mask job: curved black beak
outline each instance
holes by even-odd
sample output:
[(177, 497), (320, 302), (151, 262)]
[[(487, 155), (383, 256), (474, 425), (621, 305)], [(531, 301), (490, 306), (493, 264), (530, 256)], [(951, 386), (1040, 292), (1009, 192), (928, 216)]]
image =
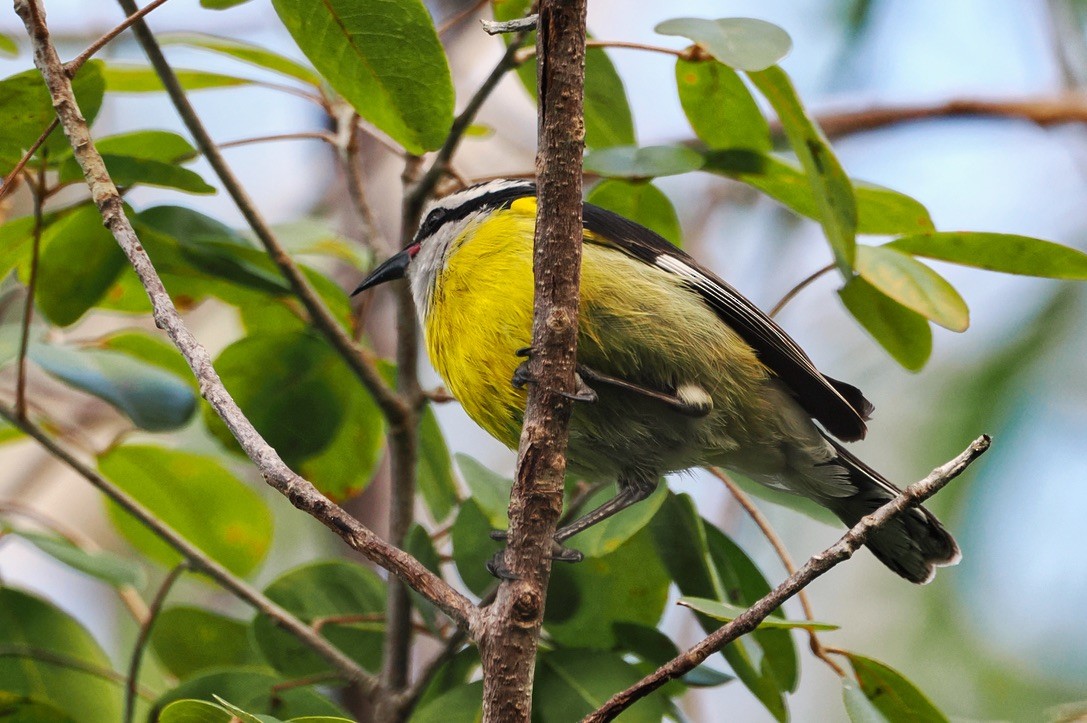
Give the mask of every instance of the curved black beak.
[(372, 271), (351, 294), (353, 296), (382, 283), (402, 278), (405, 274), (414, 255), (413, 250), (418, 251), (418, 246), (413, 244), (392, 256)]

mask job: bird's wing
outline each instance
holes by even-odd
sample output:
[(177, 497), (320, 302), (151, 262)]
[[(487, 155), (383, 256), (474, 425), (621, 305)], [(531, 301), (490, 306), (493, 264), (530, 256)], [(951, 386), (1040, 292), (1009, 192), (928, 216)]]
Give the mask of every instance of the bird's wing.
[(754, 304), (691, 257), (652, 231), (619, 215), (590, 204), (584, 204), (585, 241), (615, 247), (632, 257), (679, 277), (705, 300), (718, 316), (752, 346), (761, 360), (786, 386), (801, 406), (833, 435), (845, 441), (862, 439), (866, 432), (866, 422), (874, 408), (856, 387), (823, 375), (789, 335)]

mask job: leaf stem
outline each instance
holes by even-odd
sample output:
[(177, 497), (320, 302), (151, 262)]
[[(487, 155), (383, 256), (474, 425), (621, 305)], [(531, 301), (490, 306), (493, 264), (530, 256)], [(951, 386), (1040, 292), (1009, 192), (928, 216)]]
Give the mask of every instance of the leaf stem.
[(823, 275), (835, 269), (836, 265), (832, 263), (822, 267), (805, 278), (789, 290), (774, 306), (767, 315), (772, 318), (777, 316), (789, 302), (793, 300), (798, 294), (813, 283)]
[(129, 665), (126, 684), (123, 723), (132, 723), (135, 713), (135, 702), (137, 685), (143, 654), (149, 640), (152, 629), (164, 605), (166, 598), (176, 582), (180, 579), (181, 575), (191, 569), (188, 562), (183, 561), (173, 568), (160, 585), (150, 604), (148, 615), (141, 625), (134, 646)]
[(40, 167), (35, 182), (31, 187), (33, 203), (33, 234), (31, 262), (20, 331), (20, 339), (18, 355), (14, 411), (19, 418), (26, 418), (27, 355), (29, 346), (30, 328), (33, 316), (39, 265), (41, 239), (43, 228), (43, 206), (46, 195), (46, 176), (47, 160), (43, 151)]

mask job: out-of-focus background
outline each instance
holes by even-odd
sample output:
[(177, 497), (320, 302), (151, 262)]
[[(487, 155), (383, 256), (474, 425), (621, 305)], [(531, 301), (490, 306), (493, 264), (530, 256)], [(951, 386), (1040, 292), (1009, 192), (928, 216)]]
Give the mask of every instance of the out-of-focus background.
[[(905, 372), (849, 318), (834, 293), (838, 281), (828, 274), (789, 305), (778, 319), (826, 372), (859, 385), (878, 407), (868, 440), (853, 449), (892, 479), (907, 484), (950, 457), (983, 431), (995, 437), (994, 450), (931, 504), (959, 538), (965, 559), (926, 587), (913, 587), (890, 575), (866, 553), (810, 587), (817, 618), (845, 626), (827, 641), (881, 659), (906, 673), (955, 719), (1041, 720), (1060, 705), (1087, 699), (1087, 296), (1073, 283), (990, 274), (937, 264), (971, 306), (971, 328), (961, 336), (937, 328), (932, 359), (920, 374)], [(1076, 98), (1087, 107), (1087, 3), (1075, 0), (747, 0), (657, 3), (590, 0), (589, 27), (596, 38), (682, 47), (683, 40), (655, 35), (654, 24), (674, 16), (750, 16), (773, 21), (791, 33), (795, 48), (783, 64), (814, 114), (889, 107), (935, 107), (954, 100), (1024, 101)], [(926, 118), (832, 138), (848, 174), (907, 193), (927, 205), (938, 228), (1020, 233), (1087, 249), (1087, 124), (1039, 126), (1028, 120), (992, 115)], [(829, 257), (820, 229), (741, 185), (701, 173), (659, 180), (677, 208), (688, 248), (765, 309)], [(292, 140), (226, 151), (262, 211), (279, 224), (317, 212), (348, 220), (343, 182), (327, 149), (317, 142)], [(109, 546), (111, 533), (97, 497), (27, 445), (0, 447), (0, 495), (52, 511)], [(532, 171), (535, 134), (535, 108), (515, 77), (508, 77), (478, 118), (494, 134), (467, 141), (455, 164), (462, 176), (479, 177)], [(196, 107), (219, 141), (313, 129), (319, 117), (304, 100), (249, 86), (194, 94)], [(641, 145), (680, 141), (692, 135), (675, 94), (674, 59), (665, 55), (617, 48), (609, 53), (624, 79)], [(107, 640), (118, 625), (101, 587), (66, 571), (20, 541), (0, 546), (0, 577), (43, 592)], [(172, 0), (150, 17), (155, 30), (194, 30), (242, 39), (298, 56), (297, 50), (265, 0), (220, 13), (202, 10), (194, 0)], [(694, 495), (703, 514), (729, 528), (772, 580), (784, 573), (772, 552), (713, 479), (694, 473), (672, 480), (673, 488)], [(108, 0), (47, 0), (50, 22), (67, 58), (120, 20), (118, 5)], [(470, 93), (492, 67), (502, 47), (470, 20), (445, 37), (458, 90)], [(802, 683), (791, 705), (796, 721), (824, 721), (844, 718), (835, 677), (821, 662), (802, 653)], [(101, 132), (156, 127), (182, 131), (171, 106), (159, 96), (110, 96), (96, 126)], [(401, 160), (375, 142), (368, 155), (367, 184), (383, 232), (393, 238), (399, 206)], [(477, 429), (454, 404), (437, 409), (449, 443), (501, 471), (512, 471), (514, 456)], [(691, 695), (687, 709), (693, 720), (770, 720), (764, 709), (738, 684)], [(310, 521), (285, 509), (277, 520), (277, 566), (289, 567), (329, 544)], [(797, 559), (836, 540), (838, 530), (768, 504), (764, 509)], [(179, 202), (241, 225), (236, 209), (225, 196), (179, 198), (170, 192), (138, 188), (131, 200)], [(209, 309), (196, 315), (196, 332), (215, 352), (231, 338), (229, 316)], [(228, 66), (219, 56), (175, 47), (169, 56), (179, 66), (217, 70)], [(98, 444), (111, 437), (111, 420), (89, 416), (89, 407), (71, 411)], [(109, 47), (106, 58), (143, 61), (137, 47), (124, 37)], [(29, 53), (23, 39), (19, 58), (0, 60), (0, 76), (27, 68)], [(429, 2), (439, 22), (470, 3)], [(665, 622), (690, 641), (698, 634), (670, 613)], [(22, 37), (16, 17), (2, 13), (0, 31)], [(380, 503), (380, 488), (367, 491), (356, 510)]]

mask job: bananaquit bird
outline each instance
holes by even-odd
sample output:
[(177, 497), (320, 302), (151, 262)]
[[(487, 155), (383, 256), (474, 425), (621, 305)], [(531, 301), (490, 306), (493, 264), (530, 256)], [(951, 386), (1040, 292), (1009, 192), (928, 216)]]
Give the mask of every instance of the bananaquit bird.
[[(895, 496), (899, 490), (833, 440), (861, 440), (873, 407), (857, 388), (825, 376), (777, 324), (725, 282), (652, 231), (599, 207), (585, 204), (578, 351), (579, 398), (570, 421), (569, 468), (590, 479), (618, 479), (618, 494), (610, 501), (556, 532), (556, 559), (577, 561), (581, 553), (561, 546), (563, 541), (651, 494), (662, 474), (715, 464), (736, 471), (766, 485), (811, 499), (851, 526)], [(532, 249), (536, 209), (535, 184), (526, 181), (498, 180), (467, 188), (433, 203), (412, 242), (373, 271), (354, 293), (407, 275), (424, 330), (430, 360), (470, 417), (497, 439), (516, 449), (526, 400), (527, 369), (522, 358), (530, 346), (533, 309)], [(922, 584), (932, 578), (935, 566), (954, 564), (961, 557), (955, 541), (930, 512), (920, 507), (904, 513), (872, 536), (866, 544), (882, 563), (909, 581)]]

